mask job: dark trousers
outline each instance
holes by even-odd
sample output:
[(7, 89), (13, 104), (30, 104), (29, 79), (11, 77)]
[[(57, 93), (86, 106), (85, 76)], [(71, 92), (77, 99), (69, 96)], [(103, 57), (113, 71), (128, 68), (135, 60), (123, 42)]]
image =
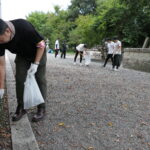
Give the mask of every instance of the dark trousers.
[[(15, 75), (16, 83), (16, 91), (18, 107), (22, 108), (24, 107), (23, 100), (24, 87), (24, 83), (26, 79), (28, 69), (29, 69), (32, 62), (31, 60), (28, 60), (18, 55), (17, 55), (15, 59), (16, 69), (16, 77)], [(35, 75), (36, 80), (42, 95), (45, 101), (46, 99), (47, 90), (46, 79), (46, 60), (47, 60), (46, 56), (46, 52), (45, 52), (41, 59), (40, 64), (38, 67), (38, 69)], [(45, 103), (38, 105), (38, 109), (43, 108), (45, 109)]]
[(60, 49), (55, 49), (55, 59), (57, 57), (59, 50)]
[(106, 65), (108, 60), (111, 59), (112, 63), (113, 66), (113, 54), (107, 54), (107, 58), (105, 59), (104, 68)]
[(63, 52), (62, 50), (61, 57), (62, 58), (64, 58), (65, 60), (66, 56), (66, 50), (64, 50)]
[(79, 53), (80, 55), (80, 64), (82, 62), (83, 52), (80, 52), (76, 50), (75, 57), (74, 56), (74, 61), (75, 63), (78, 55)]
[(120, 54), (116, 54), (114, 55), (113, 64), (113, 69), (116, 65), (117, 70), (118, 69), (120, 65), (120, 61), (121, 55)]

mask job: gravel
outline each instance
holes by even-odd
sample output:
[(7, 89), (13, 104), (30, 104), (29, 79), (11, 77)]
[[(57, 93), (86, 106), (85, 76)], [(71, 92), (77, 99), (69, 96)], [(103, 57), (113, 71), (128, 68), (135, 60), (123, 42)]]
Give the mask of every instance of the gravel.
[(0, 98), (0, 150), (12, 150), (11, 134), (10, 126), (9, 117), (8, 104), (8, 100), (6, 96), (3, 96), (5, 97), (1, 100)]
[[(67, 59), (55, 58), (53, 54), (48, 54), (47, 73), (48, 96), (46, 102), (47, 111), (45, 119), (43, 121), (36, 123), (31, 123), (32, 127), (40, 148), (40, 150), (150, 150), (150, 91), (149, 93), (150, 86), (150, 74), (148, 73), (125, 69), (121, 67), (119, 71), (112, 71), (110, 64), (107, 64), (106, 68), (103, 68), (101, 62), (92, 62), (89, 67), (77, 65), (73, 65), (73, 57), (68, 56)], [(28, 114), (30, 120), (33, 115), (36, 111), (36, 109), (31, 109)]]

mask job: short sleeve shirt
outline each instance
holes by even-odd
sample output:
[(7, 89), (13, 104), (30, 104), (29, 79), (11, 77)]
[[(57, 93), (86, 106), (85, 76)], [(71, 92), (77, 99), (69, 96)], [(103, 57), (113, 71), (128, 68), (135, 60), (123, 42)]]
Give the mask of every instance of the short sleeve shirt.
[(59, 47), (59, 40), (56, 40), (55, 43), (55, 49), (59, 49), (60, 45)]
[(9, 21), (14, 25), (15, 30), (15, 34), (12, 40), (7, 43), (3, 44), (0, 44), (0, 56), (3, 56), (5, 53), (5, 49), (7, 49), (11, 52), (15, 54), (19, 55), (26, 58), (34, 58), (36, 54), (37, 48), (37, 44), (41, 41), (45, 39), (35, 30), (35, 29), (32, 25), (32, 24), (27, 21), (23, 19), (15, 19), (17, 20), (13, 20)]
[(118, 41), (114, 43), (114, 48), (115, 54), (121, 54), (121, 46), (122, 46), (120, 41), (118, 39)]
[(114, 48), (114, 42), (110, 42), (109, 44), (108, 42), (108, 54), (113, 54)]
[(84, 52), (85, 47), (84, 49), (84, 44), (79, 44), (76, 48), (77, 50), (82, 52), (83, 50)]

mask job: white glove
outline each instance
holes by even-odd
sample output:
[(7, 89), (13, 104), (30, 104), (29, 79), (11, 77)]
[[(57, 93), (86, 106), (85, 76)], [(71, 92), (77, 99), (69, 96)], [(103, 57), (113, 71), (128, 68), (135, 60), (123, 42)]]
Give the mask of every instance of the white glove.
[(31, 65), (28, 71), (28, 74), (34, 75), (37, 71), (38, 65), (39, 64), (35, 64), (31, 63)]
[(2, 99), (4, 94), (4, 89), (0, 89), (0, 99)]

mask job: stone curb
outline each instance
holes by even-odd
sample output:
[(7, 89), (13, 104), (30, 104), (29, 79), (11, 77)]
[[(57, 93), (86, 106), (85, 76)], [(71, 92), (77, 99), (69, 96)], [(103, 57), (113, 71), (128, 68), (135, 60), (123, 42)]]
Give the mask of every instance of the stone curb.
[(23, 115), (25, 116), (20, 120), (16, 122), (12, 122), (11, 120), (11, 116), (15, 111), (17, 104), (15, 88), (15, 81), (14, 76), (10, 62), (8, 57), (6, 53), (6, 58), (5, 56), (6, 62), (6, 83), (7, 91), (8, 103), (10, 119), (11, 136), (12, 140), (12, 149), (15, 150), (39, 150), (39, 148), (36, 140), (34, 135), (29, 121), (27, 115)]

